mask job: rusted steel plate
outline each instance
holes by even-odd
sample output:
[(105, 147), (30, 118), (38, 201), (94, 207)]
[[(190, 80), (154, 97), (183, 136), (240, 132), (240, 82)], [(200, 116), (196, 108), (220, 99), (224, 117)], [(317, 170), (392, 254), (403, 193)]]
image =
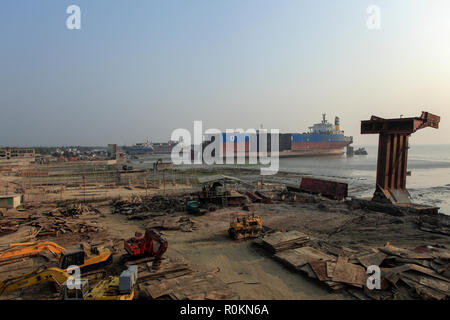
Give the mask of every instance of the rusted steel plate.
[(348, 196), (348, 185), (345, 183), (343, 183), (332, 181), (323, 180), (311, 178), (302, 178), (300, 186), (300, 190), (305, 192), (316, 193), (338, 200), (342, 200)]

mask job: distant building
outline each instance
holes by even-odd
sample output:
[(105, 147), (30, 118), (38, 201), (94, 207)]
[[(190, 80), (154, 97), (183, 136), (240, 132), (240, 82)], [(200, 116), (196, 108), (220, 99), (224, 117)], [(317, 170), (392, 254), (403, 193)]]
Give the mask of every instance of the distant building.
[(11, 195), (0, 195), (0, 208), (2, 208), (11, 209), (16, 208), (22, 204), (22, 195), (17, 194), (13, 194)]
[(34, 149), (26, 148), (0, 148), (0, 159), (6, 159), (8, 160), (16, 158), (31, 158), (36, 156), (35, 151)]
[(118, 154), (119, 152), (118, 145), (116, 144), (108, 144), (107, 155), (109, 159), (117, 159)]

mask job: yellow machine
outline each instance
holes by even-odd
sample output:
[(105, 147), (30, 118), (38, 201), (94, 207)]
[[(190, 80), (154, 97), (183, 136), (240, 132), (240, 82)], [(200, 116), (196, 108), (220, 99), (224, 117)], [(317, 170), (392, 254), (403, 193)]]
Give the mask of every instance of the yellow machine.
[(106, 248), (102, 247), (92, 247), (89, 253), (82, 249), (74, 249), (66, 250), (61, 254), (59, 263), (59, 267), (64, 270), (65, 270), (70, 266), (74, 265), (79, 267), (81, 273), (85, 273), (90, 271), (99, 269), (107, 266), (112, 263), (112, 254), (110, 250)]
[[(83, 248), (67, 250), (58, 246), (54, 248), (61, 248), (65, 250), (59, 253), (59, 267), (52, 267), (43, 269), (39, 269), (30, 273), (0, 281), (0, 294), (31, 286), (45, 282), (55, 282), (60, 286), (71, 276), (67, 272), (69, 267), (73, 266), (77, 266), (81, 274), (85, 274), (94, 270), (100, 269), (112, 263), (112, 255), (109, 249), (101, 247), (91, 247), (90, 252), (86, 252)], [(26, 249), (25, 251), (19, 251), (16, 253), (25, 252), (37, 252), (35, 251)], [(35, 250), (39, 250), (45, 247), (44, 245)]]
[(3, 245), (6, 249), (0, 253), (0, 262), (8, 261), (25, 257), (35, 256), (43, 252), (47, 251), (51, 253), (56, 256), (60, 256), (66, 249), (53, 242), (44, 241), (42, 242), (35, 242), (15, 243)]
[(117, 290), (119, 286), (119, 277), (111, 277), (107, 280), (101, 281), (88, 293), (87, 281), (80, 281), (80, 289), (68, 289), (67, 282), (71, 276), (67, 271), (57, 268), (49, 268), (40, 270), (14, 278), (3, 281), (0, 281), (0, 295), (23, 288), (46, 282), (55, 282), (59, 288), (63, 288), (65, 299), (72, 299), (68, 297), (74, 294), (67, 293), (70, 290), (81, 290), (81, 295), (76, 297), (77, 299), (96, 300), (132, 300), (134, 296), (134, 286), (129, 291), (124, 293)]
[(112, 263), (112, 255), (109, 249), (101, 247), (90, 247), (90, 252), (82, 248), (70, 249), (66, 249), (53, 242), (28, 242), (26, 243), (21, 243), (9, 244), (7, 249), (0, 253), (0, 262), (9, 261), (25, 257), (35, 256), (43, 252), (49, 251), (50, 252), (59, 258), (59, 267), (62, 269), (66, 269), (72, 265), (79, 266), (81, 273), (101, 268)]
[(236, 213), (230, 215), (230, 227), (228, 231), (230, 236), (234, 239), (241, 239), (258, 237), (261, 233), (263, 229), (262, 221), (261, 217), (255, 216), (254, 214)]
[(119, 290), (119, 277), (110, 277), (106, 280), (101, 280), (84, 298), (84, 300), (133, 300), (135, 291), (133, 287), (130, 292), (122, 293)]
[(55, 282), (58, 286), (62, 286), (64, 283), (70, 276), (67, 272), (58, 268), (47, 268), (45, 269), (37, 270), (27, 274), (5, 280), (0, 282), (0, 295), (23, 288), (28, 287), (42, 283), (47, 282)]

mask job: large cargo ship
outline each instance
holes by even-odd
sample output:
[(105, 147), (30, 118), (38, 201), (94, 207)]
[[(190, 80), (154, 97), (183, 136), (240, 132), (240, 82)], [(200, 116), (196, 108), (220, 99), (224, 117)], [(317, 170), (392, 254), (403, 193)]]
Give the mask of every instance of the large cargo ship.
[[(279, 133), (279, 157), (286, 157), (313, 156), (339, 155), (345, 153), (344, 148), (353, 142), (352, 136), (345, 136), (343, 131), (340, 128), (340, 119), (336, 116), (334, 125), (326, 120), (326, 115), (323, 113), (321, 122), (309, 127), (308, 132), (302, 133)], [(244, 133), (222, 133), (220, 144), (221, 157), (231, 153), (242, 156), (242, 152), (247, 156), (251, 155), (250, 144), (251, 135)], [(257, 153), (260, 153), (259, 147), (260, 133), (258, 130), (256, 134), (257, 148)], [(268, 135), (267, 144), (267, 151), (270, 152), (271, 142)], [(209, 144), (214, 140), (208, 136), (204, 145)]]
[(350, 136), (345, 136), (343, 131), (340, 128), (340, 121), (339, 117), (335, 117), (335, 121), (334, 125), (328, 122), (324, 113), (321, 122), (309, 127), (309, 131), (305, 133), (295, 133), (289, 134), (291, 142), (289, 147), (289, 143), (283, 144), (284, 151), (280, 140), (280, 156), (323, 155), (332, 155), (344, 153), (344, 148), (353, 142), (353, 138)]

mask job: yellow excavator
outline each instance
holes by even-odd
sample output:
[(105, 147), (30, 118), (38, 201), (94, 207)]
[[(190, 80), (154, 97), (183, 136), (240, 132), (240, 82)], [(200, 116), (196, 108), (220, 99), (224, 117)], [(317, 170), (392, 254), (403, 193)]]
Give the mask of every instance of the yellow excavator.
[[(36, 271), (0, 282), (0, 295), (8, 293), (12, 291), (46, 282), (54, 282), (62, 291), (64, 299), (104, 300), (132, 300), (134, 297), (134, 288), (137, 278), (137, 273), (131, 277), (124, 273), (119, 277), (109, 277), (109, 279), (100, 281), (89, 292), (86, 279), (80, 279), (78, 288), (74, 289), (67, 281), (74, 280), (73, 275), (68, 272), (59, 268), (52, 268), (54, 267)], [(126, 285), (119, 286), (120, 282), (125, 282)]]
[(112, 253), (108, 248), (91, 246), (89, 250), (83, 247), (72, 249), (66, 249), (52, 242), (41, 242), (39, 243), (25, 243), (12, 245), (13, 250), (9, 251), (3, 252), (3, 258), (10, 262), (20, 257), (36, 255), (43, 251), (50, 250), (59, 256), (59, 266), (39, 269), (30, 273), (7, 279), (0, 281), (0, 294), (6, 293), (23, 288), (35, 285), (44, 282), (54, 282), (60, 286), (72, 275), (68, 273), (69, 267), (77, 266), (80, 273), (84, 275), (90, 273), (97, 273), (102, 271), (92, 272), (106, 266), (112, 264)]
[(81, 273), (101, 268), (112, 263), (112, 255), (109, 249), (102, 247), (89, 246), (88, 248), (80, 246), (80, 248), (72, 249), (66, 249), (56, 243), (47, 241), (41, 242), (32, 242), (8, 244), (6, 249), (0, 253), (0, 263), (5, 262), (11, 262), (17, 259), (35, 256), (45, 252), (51, 252), (54, 256), (59, 257), (59, 268), (66, 269), (72, 265), (77, 265), (80, 269)]

